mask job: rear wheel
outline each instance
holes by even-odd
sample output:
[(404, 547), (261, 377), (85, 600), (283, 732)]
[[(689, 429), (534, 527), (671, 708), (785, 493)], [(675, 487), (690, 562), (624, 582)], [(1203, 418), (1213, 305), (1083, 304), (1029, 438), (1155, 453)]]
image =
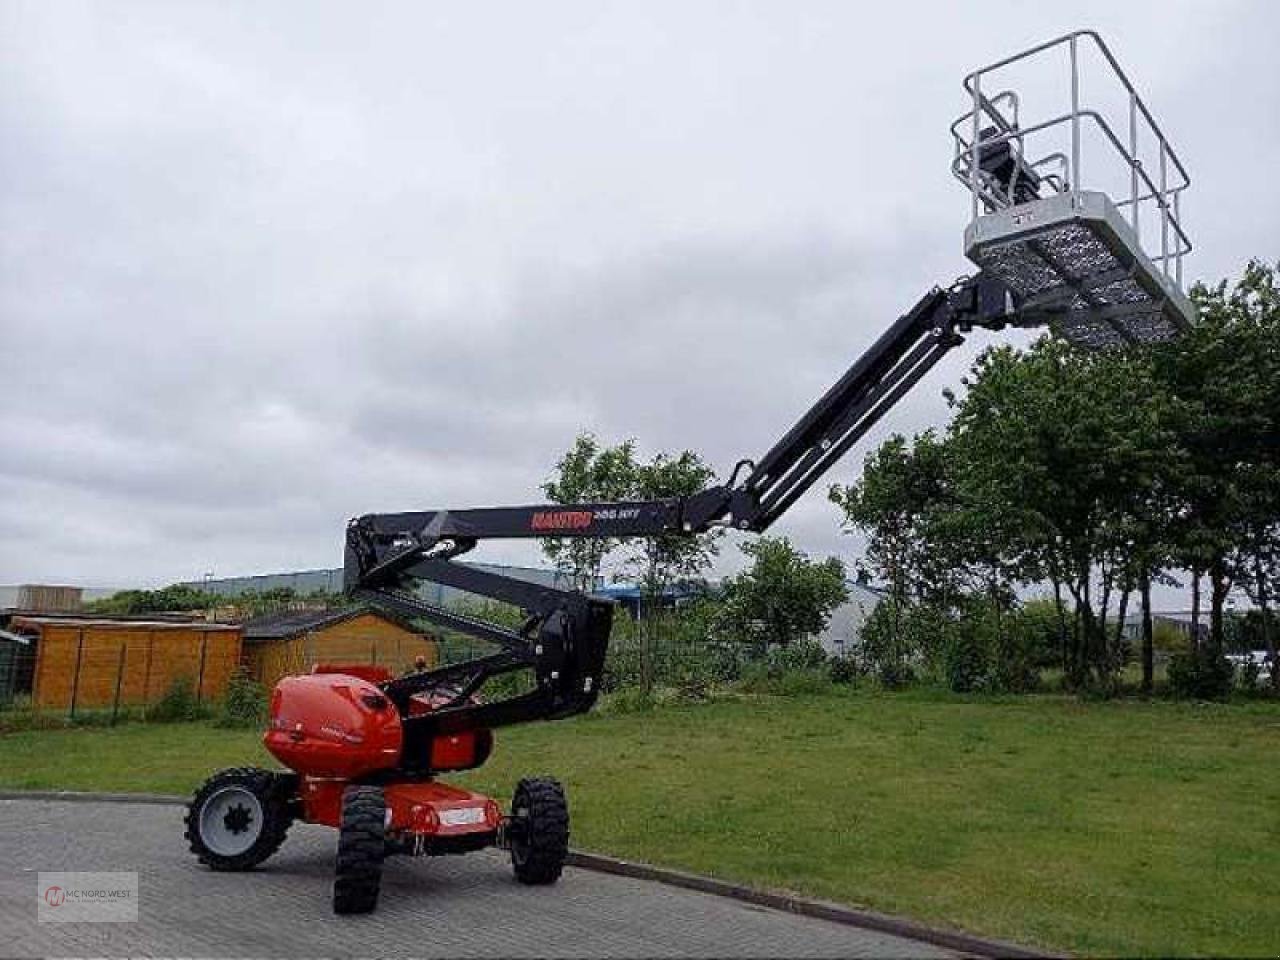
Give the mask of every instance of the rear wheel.
[(251, 869), (272, 855), (282, 844), (292, 819), (291, 798), (296, 786), (296, 775), (271, 772), (256, 768), (233, 768), (217, 772), (198, 789), (187, 809), (185, 834), (191, 850), (201, 862), (218, 871), (239, 871)]
[(513, 869), (518, 881), (525, 884), (550, 884), (559, 879), (568, 852), (569, 816), (564, 790), (559, 782), (550, 778), (525, 778), (518, 783), (512, 800), (510, 836), (510, 846)]
[(368, 913), (376, 907), (386, 846), (386, 806), (382, 789), (374, 786), (348, 786), (343, 797), (333, 891), (333, 909), (336, 914)]

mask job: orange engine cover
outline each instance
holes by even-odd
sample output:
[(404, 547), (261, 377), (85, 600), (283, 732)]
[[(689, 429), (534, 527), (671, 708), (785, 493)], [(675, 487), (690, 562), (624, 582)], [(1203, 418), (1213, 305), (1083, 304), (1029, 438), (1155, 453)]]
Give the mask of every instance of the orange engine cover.
[(269, 727), (263, 741), (269, 752), (288, 767), (307, 776), (349, 779), (398, 765), (402, 748), (402, 729), (396, 708), (374, 684), (354, 676), (333, 672), (283, 678), (277, 685), (271, 698)]

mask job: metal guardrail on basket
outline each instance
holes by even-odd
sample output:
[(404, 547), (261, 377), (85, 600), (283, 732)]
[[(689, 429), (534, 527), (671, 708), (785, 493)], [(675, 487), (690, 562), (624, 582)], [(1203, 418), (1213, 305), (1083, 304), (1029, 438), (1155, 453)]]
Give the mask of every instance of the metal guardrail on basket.
[[(950, 126), (955, 148), (951, 170), (970, 193), (972, 220), (965, 232), (965, 255), (1008, 287), (1027, 321), (1047, 322), (1063, 337), (1088, 348), (1165, 339), (1194, 323), (1195, 309), (1182, 290), (1184, 256), (1193, 248), (1181, 219), (1181, 197), (1191, 182), (1185, 168), (1147, 107), (1105, 43), (1094, 31), (1076, 31), (973, 71), (963, 83), (973, 105)], [(1067, 71), (1056, 79), (1069, 83), (1069, 109), (1029, 123), (1023, 95), (1003, 83), (1011, 69), (1046, 63), (1065, 48)], [(1095, 49), (1101, 56), (1102, 80), (1114, 84), (1127, 106), (1127, 137), (1116, 134), (1115, 116), (1081, 95), (1084, 49)], [(1119, 175), (1128, 180), (1128, 196), (1115, 200), (1102, 189), (1089, 189), (1086, 171), (1096, 184)], [(1158, 237), (1142, 242), (1143, 218), (1155, 212)], [(1099, 132), (1102, 149), (1089, 149), (1085, 135), (1090, 128)], [(1154, 176), (1143, 158), (1154, 151)]]

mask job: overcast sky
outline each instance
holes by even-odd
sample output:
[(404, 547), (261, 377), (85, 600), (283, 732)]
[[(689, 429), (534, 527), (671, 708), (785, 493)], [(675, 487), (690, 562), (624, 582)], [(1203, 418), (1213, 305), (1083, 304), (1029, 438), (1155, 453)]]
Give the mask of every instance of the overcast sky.
[[(1152, 106), (1195, 179), (1183, 211), (1198, 250), (1188, 264), (1189, 278), (1233, 275), (1248, 257), (1279, 255), (1280, 201), (1280, 5), (1273, 3), (922, 3), (88, 4), (0, 2), (0, 581), (128, 585), (338, 565), (345, 519), (364, 512), (529, 502), (574, 434), (587, 428), (610, 442), (634, 436), (643, 453), (696, 449), (724, 474), (739, 457), (759, 455), (885, 327), (927, 289), (970, 270), (960, 250), (969, 198), (949, 176), (948, 123), (965, 108), (960, 79), (967, 70), (1079, 25), (1101, 30)], [(976, 337), (924, 381), (830, 479), (848, 482), (877, 438), (945, 421), (941, 390), (956, 381), (985, 339)], [(776, 529), (816, 554), (856, 551), (821, 489), (802, 500)], [(490, 543), (476, 559), (536, 560), (530, 543)]]

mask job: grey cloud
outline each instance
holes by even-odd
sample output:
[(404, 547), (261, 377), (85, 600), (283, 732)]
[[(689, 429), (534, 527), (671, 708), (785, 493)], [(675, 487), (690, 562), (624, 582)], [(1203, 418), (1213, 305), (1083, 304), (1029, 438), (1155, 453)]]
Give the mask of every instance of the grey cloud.
[[(962, 108), (958, 79), (970, 67), (1067, 27), (1050, 8), (995, 3), (980, 11), (940, 5), (503, 5), (453, 9), (389, 4), (360, 9), (328, 4), (82, 7), (9, 2), (0, 14), (0, 582), (38, 578), (119, 584), (337, 563), (344, 519), (369, 510), (528, 501), (578, 429), (638, 440), (644, 450), (695, 448), (722, 470), (762, 451), (922, 290), (968, 269), (958, 249), (967, 203), (947, 177), (946, 123)], [(1267, 44), (1279, 21), (1269, 3), (1188, 7), (1170, 19), (1154, 4), (1087, 3), (1073, 13), (1108, 34), (1179, 143), (1198, 183), (1187, 210), (1199, 243), (1195, 272), (1219, 277), (1273, 243), (1280, 189), (1264, 176), (1239, 189), (1241, 150), (1258, 159), (1277, 153), (1280, 88)], [(973, 343), (938, 368), (831, 479), (855, 477), (865, 451), (889, 430), (913, 431), (946, 419), (940, 389), (955, 382), (981, 344)], [(853, 551), (819, 489), (800, 502), (779, 528), (815, 553)], [(537, 557), (530, 544), (492, 544), (489, 557), (526, 562)]]

